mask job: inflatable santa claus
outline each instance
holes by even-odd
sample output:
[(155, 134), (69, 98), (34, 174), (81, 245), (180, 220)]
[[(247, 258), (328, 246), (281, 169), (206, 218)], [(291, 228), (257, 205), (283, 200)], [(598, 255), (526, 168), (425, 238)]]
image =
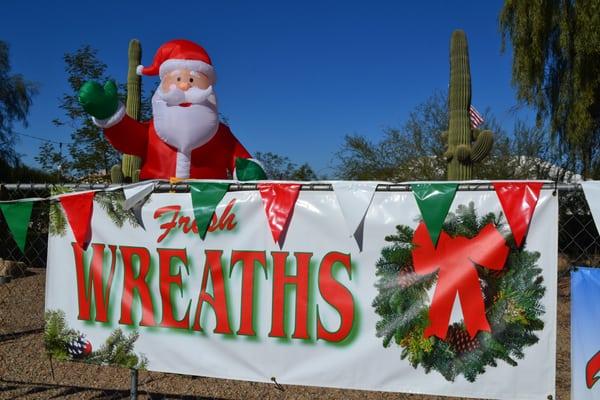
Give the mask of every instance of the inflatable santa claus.
[(120, 152), (139, 156), (142, 160), (140, 179), (167, 179), (176, 178), (221, 179), (258, 180), (267, 178), (259, 163), (254, 160), (225, 124), (220, 123), (214, 86), (216, 79), (214, 68), (206, 51), (196, 43), (186, 40), (173, 40), (162, 45), (158, 50), (151, 65), (146, 67), (140, 65), (137, 69), (139, 75), (160, 76), (161, 81), (152, 99), (153, 119), (148, 122), (139, 122), (126, 115), (124, 105), (118, 101), (117, 89), (113, 81), (102, 86), (96, 82), (86, 82), (80, 89), (79, 100), (83, 108), (91, 115), (95, 124), (103, 129), (108, 141)]

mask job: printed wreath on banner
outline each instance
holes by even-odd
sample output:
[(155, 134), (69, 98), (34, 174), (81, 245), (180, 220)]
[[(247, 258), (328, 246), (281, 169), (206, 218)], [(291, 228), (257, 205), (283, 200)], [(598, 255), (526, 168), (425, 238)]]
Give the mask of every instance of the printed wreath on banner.
[[(463, 321), (446, 326), (447, 332), (444, 340), (434, 335), (426, 337), (427, 328), (431, 329), (429, 292), (439, 280), (439, 273), (435, 272), (425, 275), (415, 272), (413, 257), (415, 230), (405, 225), (398, 225), (396, 234), (385, 238), (391, 244), (384, 248), (376, 265), (378, 295), (372, 304), (380, 318), (376, 326), (377, 337), (383, 337), (383, 347), (390, 347), (394, 342), (402, 348), (401, 359), (407, 359), (415, 369), (421, 365), (427, 374), (433, 369), (443, 375), (446, 380), (453, 381), (461, 374), (469, 381), (474, 382), (478, 375), (484, 373), (486, 366), (497, 366), (497, 361), (502, 360), (515, 367), (524, 356), (524, 349), (538, 342), (536, 332), (543, 329), (544, 323), (540, 318), (545, 312), (541, 301), (545, 291), (541, 269), (537, 265), (540, 254), (517, 247), (510, 236), (502, 246), (508, 246), (506, 262), (495, 270), (475, 264), (479, 282), (479, 289), (485, 308), (485, 313), (491, 332), (477, 330), (472, 338)], [(468, 206), (460, 205), (455, 213), (449, 213), (442, 229), (453, 239), (466, 241), (476, 237), (493, 226), (498, 232), (505, 229), (498, 215), (491, 213), (478, 217), (472, 201)]]
[(139, 335), (136, 329), (128, 335), (118, 328), (113, 331), (106, 340), (97, 350), (93, 350), (92, 343), (87, 340), (84, 334), (69, 327), (65, 314), (62, 310), (46, 310), (45, 315), (44, 342), (47, 354), (51, 357), (63, 361), (78, 361), (92, 364), (121, 366), (127, 368), (146, 369), (148, 361), (145, 355), (135, 353), (134, 348)]

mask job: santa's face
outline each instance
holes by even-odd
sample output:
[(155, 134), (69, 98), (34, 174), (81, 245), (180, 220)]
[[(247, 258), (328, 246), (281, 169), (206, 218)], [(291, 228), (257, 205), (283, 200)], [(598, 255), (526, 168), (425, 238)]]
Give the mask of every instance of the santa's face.
[(219, 124), (216, 97), (210, 81), (206, 76), (197, 72), (183, 69), (168, 73), (163, 78), (152, 99), (153, 117), (155, 129), (159, 137), (168, 144), (178, 149), (181, 153), (190, 154), (192, 150), (208, 142), (216, 133)]

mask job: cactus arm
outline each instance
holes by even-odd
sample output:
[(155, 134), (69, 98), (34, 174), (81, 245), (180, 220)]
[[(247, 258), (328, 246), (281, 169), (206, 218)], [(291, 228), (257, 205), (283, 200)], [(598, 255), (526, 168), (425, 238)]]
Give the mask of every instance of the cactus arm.
[(472, 146), (471, 156), (472, 162), (478, 162), (484, 159), (490, 152), (493, 145), (493, 135), (491, 131), (485, 130), (480, 133), (475, 141)]
[(112, 166), (110, 173), (111, 177), (111, 182), (114, 184), (119, 184), (123, 183), (124, 179), (121, 167), (121, 165), (117, 164)]

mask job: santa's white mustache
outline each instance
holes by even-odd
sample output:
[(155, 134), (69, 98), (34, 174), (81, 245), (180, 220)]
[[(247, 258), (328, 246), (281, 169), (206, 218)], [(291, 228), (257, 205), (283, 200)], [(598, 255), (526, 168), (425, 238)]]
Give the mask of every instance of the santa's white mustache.
[(178, 105), (183, 103), (198, 104), (215, 103), (214, 91), (212, 85), (206, 89), (202, 89), (195, 87), (193, 87), (185, 91), (178, 88), (172, 84), (168, 92), (165, 92), (159, 87), (155, 94), (160, 100), (162, 100), (170, 106)]

